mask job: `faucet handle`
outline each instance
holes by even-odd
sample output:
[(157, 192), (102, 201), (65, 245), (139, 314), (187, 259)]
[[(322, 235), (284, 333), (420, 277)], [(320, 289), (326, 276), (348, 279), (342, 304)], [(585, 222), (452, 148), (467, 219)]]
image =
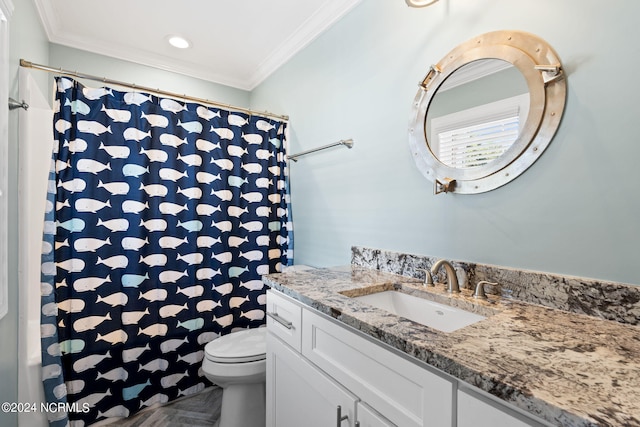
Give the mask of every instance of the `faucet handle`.
[(416, 268), (416, 270), (425, 272), (425, 279), (423, 285), (423, 286), (428, 287), (432, 287), (434, 286), (433, 279), (431, 272), (429, 269)]
[(492, 285), (496, 285), (499, 283), (493, 282), (485, 281), (481, 281), (477, 283), (474, 294), (473, 295), (474, 298), (483, 299), (487, 300), (487, 296), (485, 292), (484, 285), (487, 284)]

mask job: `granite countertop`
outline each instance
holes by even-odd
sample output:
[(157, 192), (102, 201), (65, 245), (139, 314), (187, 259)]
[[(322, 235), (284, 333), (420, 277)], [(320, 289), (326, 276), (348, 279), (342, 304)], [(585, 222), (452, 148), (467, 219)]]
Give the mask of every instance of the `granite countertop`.
[[(433, 288), (424, 288), (419, 280), (366, 268), (352, 266), (342, 270), (322, 269), (266, 275), (263, 279), (267, 285), (374, 338), (555, 425), (570, 426), (640, 426), (640, 327), (491, 296), (485, 301), (474, 299), (466, 288), (459, 295), (450, 296), (441, 284)], [(477, 323), (449, 333), (441, 332), (365, 304), (350, 297), (395, 288), (410, 293), (428, 292), (430, 298), (489, 317)]]

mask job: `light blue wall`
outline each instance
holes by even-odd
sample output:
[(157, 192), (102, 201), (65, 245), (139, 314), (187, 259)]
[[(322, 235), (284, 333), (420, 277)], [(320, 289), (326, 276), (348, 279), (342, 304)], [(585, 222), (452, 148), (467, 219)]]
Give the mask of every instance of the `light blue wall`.
[[(252, 92), (252, 107), (285, 113), (291, 116), (292, 153), (346, 138), (355, 139), (354, 149), (338, 148), (303, 158), (291, 167), (296, 262), (318, 266), (345, 264), (350, 261), (350, 245), (361, 245), (476, 262), (640, 284), (637, 261), (640, 250), (640, 148), (637, 125), (640, 109), (637, 97), (640, 38), (640, 2), (624, 1), (608, 3), (597, 0), (445, 0), (425, 9), (409, 9), (402, 0), (366, 0)], [(433, 195), (432, 185), (419, 173), (409, 153), (407, 131), (411, 102), (428, 67), (457, 45), (481, 33), (506, 29), (526, 30), (543, 38), (556, 49), (568, 74), (568, 97), (562, 124), (552, 144), (533, 166), (509, 185), (481, 195)]]
[[(51, 44), (48, 64), (55, 68), (62, 68), (100, 77), (104, 76), (110, 79), (152, 88), (159, 88), (165, 91), (194, 96), (240, 107), (248, 107), (250, 94), (246, 91), (154, 68), (141, 65), (55, 44)], [(84, 81), (87, 86), (99, 86), (100, 82)]]
[[(18, 207), (18, 112), (13, 111), (9, 113), (8, 190), (9, 205), (8, 220), (8, 267), (8, 296), (9, 312), (0, 322), (0, 336), (2, 340), (0, 355), (0, 402), (17, 402), (18, 367), (17, 363), (18, 301)], [(31, 1), (13, 0), (14, 10), (10, 24), (10, 83), (9, 92), (11, 97), (18, 99), (18, 81), (19, 59), (27, 54), (34, 61), (47, 61), (49, 46), (46, 36), (40, 26), (39, 18)], [(17, 414), (0, 413), (0, 425), (9, 427), (17, 424)], [(43, 91), (49, 85), (46, 76), (36, 76), (37, 83)]]

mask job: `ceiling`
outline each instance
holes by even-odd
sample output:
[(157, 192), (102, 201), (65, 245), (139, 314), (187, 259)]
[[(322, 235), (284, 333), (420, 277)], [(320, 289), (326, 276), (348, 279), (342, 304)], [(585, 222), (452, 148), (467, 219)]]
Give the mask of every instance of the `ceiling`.
[[(178, 2), (171, 0), (34, 0), (50, 42), (162, 69), (245, 90), (251, 90), (360, 2), (361, 0), (185, 0)], [(192, 48), (178, 49), (168, 44), (168, 35), (180, 35), (191, 42)]]

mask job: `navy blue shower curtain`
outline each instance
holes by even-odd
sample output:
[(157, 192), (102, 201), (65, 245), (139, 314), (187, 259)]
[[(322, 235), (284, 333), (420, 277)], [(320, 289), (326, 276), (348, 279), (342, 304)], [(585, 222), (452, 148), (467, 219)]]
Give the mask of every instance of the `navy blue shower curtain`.
[(200, 391), (210, 383), (202, 376), (203, 345), (235, 328), (258, 327), (264, 323), (265, 292), (260, 275), (278, 271), (291, 262), (286, 147), (286, 123), (137, 92), (122, 92), (109, 88), (90, 88), (68, 78), (57, 78), (54, 133), (57, 142), (52, 159), (43, 248), (42, 281), (42, 328), (43, 379), (47, 401), (66, 403), (66, 411), (50, 412), (50, 424), (57, 426), (76, 419), (81, 426), (104, 418), (128, 416), (146, 407)]

